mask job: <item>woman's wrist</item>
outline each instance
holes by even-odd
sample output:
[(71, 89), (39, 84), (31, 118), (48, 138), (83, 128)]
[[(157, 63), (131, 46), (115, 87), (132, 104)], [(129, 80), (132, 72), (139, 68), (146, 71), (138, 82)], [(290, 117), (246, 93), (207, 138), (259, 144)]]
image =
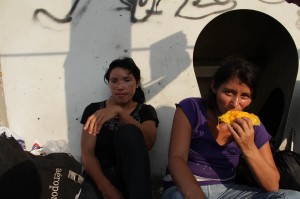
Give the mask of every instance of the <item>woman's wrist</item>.
[(106, 191), (110, 190), (110, 188), (112, 185), (110, 181), (105, 177), (104, 178), (103, 177), (101, 181), (100, 179), (100, 183), (97, 184), (97, 188), (103, 193), (108, 192)]

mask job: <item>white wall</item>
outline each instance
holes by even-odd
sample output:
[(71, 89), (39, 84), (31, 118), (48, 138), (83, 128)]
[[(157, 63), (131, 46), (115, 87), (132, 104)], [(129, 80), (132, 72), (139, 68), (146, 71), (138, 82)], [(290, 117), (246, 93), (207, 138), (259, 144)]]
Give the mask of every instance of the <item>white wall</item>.
[[(36, 22), (32, 19), (34, 11), (39, 8), (45, 9), (58, 18), (64, 18), (69, 11), (74, 1), (48, 0), (2, 0), (0, 4), (0, 48), (3, 89), (8, 125), (14, 131), (25, 139), (28, 150), (37, 139), (42, 145), (48, 140), (66, 139), (69, 143), (71, 152), (75, 157), (80, 157), (80, 136), (82, 126), (79, 122), (84, 109), (89, 103), (106, 99), (109, 95), (109, 91), (103, 81), (103, 76), (108, 65), (112, 60), (120, 56), (131, 56), (142, 70), (142, 82), (148, 102), (154, 106), (157, 110), (160, 121), (157, 141), (154, 148), (151, 152), (152, 168), (154, 173), (163, 173), (166, 163), (168, 142), (172, 120), (176, 102), (188, 96), (200, 96), (193, 68), (193, 48), (199, 34), (206, 24), (215, 17), (224, 12), (234, 9), (254, 9), (270, 15), (283, 24), (293, 37), (298, 49), (300, 44), (300, 24), (297, 6), (288, 4), (280, 0), (256, 0), (218, 1), (212, 0), (200, 1), (201, 8), (195, 7), (192, 0), (180, 1), (176, 0), (148, 1), (144, 7), (137, 6), (136, 11), (132, 12), (122, 9), (116, 9), (126, 7), (121, 1), (103, 0), (81, 0), (74, 12), (72, 21), (68, 23), (59, 23), (40, 13)], [(299, 112), (300, 85), (298, 76), (291, 109), (286, 131), (300, 132)], [(132, 22), (131, 15), (140, 20), (153, 11), (146, 21)], [(296, 143), (300, 143), (299, 135), (295, 134)], [(300, 152), (300, 146), (296, 145), (295, 150)], [(151, 9), (153, 2), (159, 5)]]

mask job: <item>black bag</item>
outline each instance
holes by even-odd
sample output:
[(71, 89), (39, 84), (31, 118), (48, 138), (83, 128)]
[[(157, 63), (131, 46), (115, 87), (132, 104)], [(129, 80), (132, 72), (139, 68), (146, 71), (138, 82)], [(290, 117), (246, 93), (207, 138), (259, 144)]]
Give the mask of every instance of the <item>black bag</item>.
[(31, 155), (34, 163), (39, 173), (41, 180), (42, 190), (40, 199), (44, 199), (48, 198), (51, 199), (75, 199), (79, 197), (81, 189), (81, 185), (83, 181), (83, 177), (81, 176), (82, 166), (74, 157), (67, 153), (52, 153), (45, 156), (39, 156)]
[(0, 137), (0, 198), (7, 199), (39, 199), (41, 191), (41, 187), (39, 175), (37, 170), (30, 156), (26, 153), (18, 142), (12, 137), (7, 137), (3, 132)]
[(279, 171), (280, 175), (280, 188), (283, 189), (288, 189), (300, 191), (300, 154), (297, 153), (292, 151), (285, 150), (283, 151), (279, 151), (274, 154), (274, 160)]
[[(297, 153), (292, 151), (286, 150), (282, 150), (284, 151), (278, 151), (273, 154), (274, 160), (275, 163), (280, 174), (280, 178), (279, 187), (281, 189), (289, 189), (293, 190), (300, 191), (300, 154)], [(259, 186), (255, 180), (249, 168), (244, 159), (241, 158), (240, 162), (237, 168), (237, 170), (236, 183), (246, 185), (248, 186), (259, 187)]]
[(259, 187), (259, 186), (254, 178), (252, 173), (244, 158), (241, 155), (239, 162), (239, 163), (236, 170), (236, 175), (235, 182), (238, 184), (245, 185), (253, 187)]

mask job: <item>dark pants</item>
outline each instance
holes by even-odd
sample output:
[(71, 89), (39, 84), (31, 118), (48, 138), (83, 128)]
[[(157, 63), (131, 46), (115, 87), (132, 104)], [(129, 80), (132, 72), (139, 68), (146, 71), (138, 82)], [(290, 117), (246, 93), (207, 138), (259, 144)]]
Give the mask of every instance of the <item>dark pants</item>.
[[(144, 138), (140, 129), (133, 125), (129, 124), (120, 126), (119, 130), (115, 133), (115, 142), (117, 162), (117, 167), (115, 168), (103, 169), (103, 172), (112, 183), (121, 191), (122, 191), (126, 199), (151, 199), (152, 197), (150, 164), (148, 152), (145, 146)], [(85, 181), (83, 185), (82, 192), (79, 199), (99, 199), (103, 198), (100, 192), (92, 181), (89, 177), (85, 177)]]

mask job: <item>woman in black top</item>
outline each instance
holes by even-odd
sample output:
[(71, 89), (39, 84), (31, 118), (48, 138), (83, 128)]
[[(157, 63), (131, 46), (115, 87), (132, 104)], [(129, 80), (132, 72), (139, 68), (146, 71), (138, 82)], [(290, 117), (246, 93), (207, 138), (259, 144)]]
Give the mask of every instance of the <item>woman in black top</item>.
[(151, 189), (151, 185), (150, 166), (148, 152), (153, 146), (155, 142), (157, 133), (158, 120), (155, 109), (150, 105), (144, 104), (145, 100), (144, 93), (140, 86), (140, 70), (131, 58), (115, 59), (110, 65), (104, 77), (111, 91), (112, 97), (102, 102), (92, 103), (85, 108), (81, 121), (83, 127), (81, 141), (81, 150), (83, 163), (85, 171), (85, 181), (80, 198), (87, 198), (91, 199), (96, 198), (120, 199), (125, 198), (136, 199), (138, 198), (143, 199), (152, 198)]

